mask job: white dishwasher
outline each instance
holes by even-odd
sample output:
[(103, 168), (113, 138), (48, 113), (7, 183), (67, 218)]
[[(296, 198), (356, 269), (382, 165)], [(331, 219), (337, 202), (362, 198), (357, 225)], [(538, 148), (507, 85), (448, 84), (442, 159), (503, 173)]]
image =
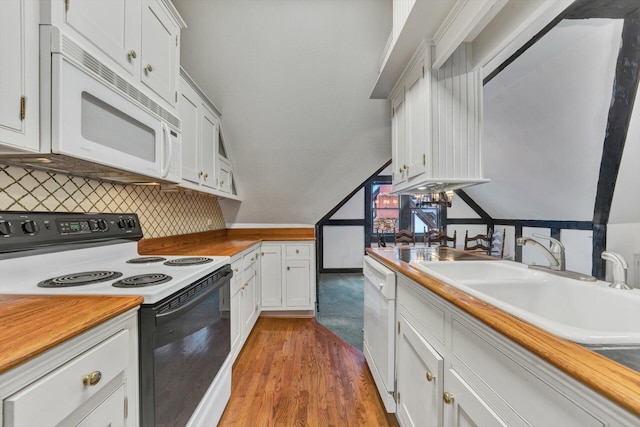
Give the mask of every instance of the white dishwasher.
[(364, 334), (363, 351), (366, 359), (387, 412), (396, 413), (395, 390), (395, 374), (394, 370), (395, 360), (395, 311), (396, 277), (394, 272), (369, 256), (364, 256), (363, 273), (365, 277), (364, 292)]

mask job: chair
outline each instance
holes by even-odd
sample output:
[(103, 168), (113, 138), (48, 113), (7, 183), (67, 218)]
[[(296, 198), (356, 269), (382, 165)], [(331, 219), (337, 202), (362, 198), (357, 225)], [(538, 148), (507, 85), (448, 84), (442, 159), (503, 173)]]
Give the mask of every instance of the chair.
[(398, 231), (394, 231), (394, 242), (397, 246), (400, 243), (404, 243), (408, 244), (412, 243), (415, 245), (416, 242), (415, 237), (415, 233), (409, 230), (400, 230)]
[(448, 242), (452, 242), (451, 248), (456, 246), (457, 233), (454, 229), (454, 233), (453, 237), (450, 237), (443, 232), (445, 231), (441, 228), (440, 230), (431, 229), (427, 231), (426, 228), (424, 234), (424, 243), (431, 247), (432, 243), (436, 243), (441, 246), (449, 246)]
[(502, 233), (498, 231), (493, 233), (492, 236), (491, 255), (495, 257), (504, 258), (504, 247), (505, 243), (506, 229), (503, 229)]
[(491, 255), (492, 239), (492, 230), (489, 230), (488, 234), (484, 235), (480, 234), (470, 237), (468, 235), (468, 229), (465, 233), (464, 251), (472, 251), (483, 252), (488, 255)]

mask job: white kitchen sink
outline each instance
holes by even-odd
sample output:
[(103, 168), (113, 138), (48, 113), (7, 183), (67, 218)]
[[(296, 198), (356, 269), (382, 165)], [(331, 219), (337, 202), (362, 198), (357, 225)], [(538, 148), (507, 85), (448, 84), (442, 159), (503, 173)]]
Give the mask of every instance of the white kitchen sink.
[(541, 271), (529, 269), (526, 265), (509, 261), (475, 261), (431, 262), (411, 262), (412, 266), (446, 283), (456, 287), (519, 318), (562, 338), (585, 345), (640, 345), (640, 290), (625, 291), (608, 287), (608, 283), (600, 281), (588, 282), (554, 275)]

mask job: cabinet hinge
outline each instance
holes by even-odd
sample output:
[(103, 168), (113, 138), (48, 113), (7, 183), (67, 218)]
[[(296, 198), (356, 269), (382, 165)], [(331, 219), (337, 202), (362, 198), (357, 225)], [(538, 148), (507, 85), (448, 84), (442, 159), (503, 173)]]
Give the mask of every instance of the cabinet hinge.
[(22, 96), (20, 100), (20, 119), (21, 121), (25, 119), (26, 113), (26, 97), (24, 96)]
[(175, 102), (178, 102), (178, 95), (176, 90), (175, 95)]
[(176, 35), (176, 45), (177, 47), (179, 43), (178, 39), (179, 41), (178, 36), (179, 35)]
[(397, 326), (398, 324), (397, 330), (398, 328), (398, 334), (400, 334), (400, 322), (398, 321)]
[(423, 153), (423, 165), (426, 165), (426, 153)]
[(423, 64), (422, 66), (422, 76), (424, 79), (425, 72), (425, 68)]
[(70, 0), (65, 0), (65, 11), (68, 11), (69, 10), (69, 6)]
[(392, 108), (392, 117), (396, 116), (395, 115), (395, 108)]
[(127, 419), (128, 417), (128, 397), (125, 396), (124, 401), (124, 418)]
[(399, 403), (401, 398), (400, 393), (399, 391), (397, 394), (397, 402)]

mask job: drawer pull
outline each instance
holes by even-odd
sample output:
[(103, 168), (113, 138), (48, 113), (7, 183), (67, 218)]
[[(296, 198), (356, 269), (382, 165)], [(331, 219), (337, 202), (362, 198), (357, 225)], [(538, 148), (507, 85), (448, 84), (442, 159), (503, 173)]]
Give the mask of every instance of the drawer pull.
[(426, 378), (428, 382), (434, 381), (435, 377), (431, 372), (427, 372), (426, 374)]
[(447, 404), (451, 404), (454, 400), (454, 395), (448, 392), (444, 392), (443, 397), (444, 402)]
[(299, 250), (297, 248), (296, 250), (296, 254), (299, 254)]
[(84, 376), (82, 381), (84, 385), (93, 386), (97, 384), (98, 384), (101, 379), (102, 375), (100, 371), (96, 371)]

